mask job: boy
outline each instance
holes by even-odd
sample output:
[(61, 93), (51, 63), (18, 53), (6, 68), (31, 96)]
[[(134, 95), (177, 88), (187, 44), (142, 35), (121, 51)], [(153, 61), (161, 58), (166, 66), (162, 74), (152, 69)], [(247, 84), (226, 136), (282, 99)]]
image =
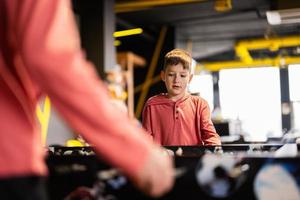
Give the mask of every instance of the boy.
[(210, 118), (210, 110), (207, 102), (199, 96), (193, 96), (187, 92), (187, 87), (192, 78), (191, 69), (191, 63), (192, 59), (189, 53), (180, 49), (174, 49), (165, 55), (164, 67), (161, 73), (161, 78), (165, 83), (167, 91), (167, 94), (160, 94), (150, 98), (145, 104), (142, 117), (143, 126), (156, 142), (163, 146), (182, 145), (220, 145), (221, 143)]

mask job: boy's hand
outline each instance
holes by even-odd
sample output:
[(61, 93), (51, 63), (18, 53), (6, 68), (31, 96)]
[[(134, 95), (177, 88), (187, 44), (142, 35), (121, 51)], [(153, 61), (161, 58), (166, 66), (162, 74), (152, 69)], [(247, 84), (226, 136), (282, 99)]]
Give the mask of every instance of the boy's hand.
[(156, 147), (150, 151), (151, 152), (143, 168), (137, 176), (133, 178), (134, 184), (141, 190), (150, 196), (157, 197), (161, 196), (167, 192), (171, 189), (174, 183), (174, 174), (175, 174), (173, 166), (173, 162), (171, 156), (166, 156), (161, 153), (162, 151), (160, 148)]

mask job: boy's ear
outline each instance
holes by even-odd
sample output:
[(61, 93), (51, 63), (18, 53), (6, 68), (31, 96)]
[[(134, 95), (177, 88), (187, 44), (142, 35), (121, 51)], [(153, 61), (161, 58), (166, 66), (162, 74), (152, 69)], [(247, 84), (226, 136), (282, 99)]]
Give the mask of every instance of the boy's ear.
[(160, 73), (160, 74), (162, 81), (166, 82), (165, 81), (165, 72), (162, 70)]
[(190, 83), (193, 77), (193, 74), (190, 74), (189, 80), (189, 84)]

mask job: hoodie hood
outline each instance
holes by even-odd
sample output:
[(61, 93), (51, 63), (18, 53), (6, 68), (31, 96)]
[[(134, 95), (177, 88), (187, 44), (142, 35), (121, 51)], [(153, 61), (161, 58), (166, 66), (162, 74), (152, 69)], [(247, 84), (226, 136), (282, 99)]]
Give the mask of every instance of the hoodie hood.
[(183, 97), (175, 102), (175, 101), (170, 100), (167, 95), (167, 93), (161, 93), (161, 94), (153, 96), (154, 97), (149, 98), (147, 102), (146, 101), (146, 106), (151, 105), (157, 105), (168, 104), (172, 105), (176, 103), (177, 104), (179, 104), (185, 101), (191, 97), (192, 96), (188, 93)]

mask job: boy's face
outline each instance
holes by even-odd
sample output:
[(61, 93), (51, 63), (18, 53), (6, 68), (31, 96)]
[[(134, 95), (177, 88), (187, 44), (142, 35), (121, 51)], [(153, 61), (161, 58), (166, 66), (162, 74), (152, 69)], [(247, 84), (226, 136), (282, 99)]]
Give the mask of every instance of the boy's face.
[(169, 97), (179, 97), (184, 96), (185, 93), (189, 82), (191, 81), (192, 77), (191, 72), (190, 74), (189, 69), (184, 69), (183, 65), (180, 63), (176, 64), (178, 65), (168, 65), (166, 68), (166, 70), (161, 72), (161, 77), (162, 79), (165, 83), (168, 93)]

